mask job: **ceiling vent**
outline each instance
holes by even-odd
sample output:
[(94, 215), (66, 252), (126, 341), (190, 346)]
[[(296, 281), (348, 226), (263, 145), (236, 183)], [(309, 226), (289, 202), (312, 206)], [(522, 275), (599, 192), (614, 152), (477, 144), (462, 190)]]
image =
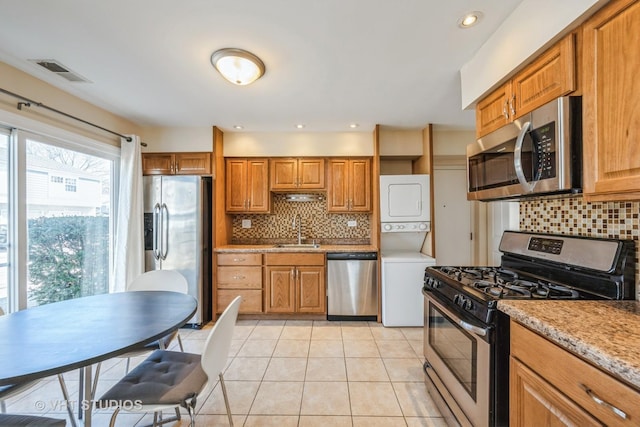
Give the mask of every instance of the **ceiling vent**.
[(51, 59), (30, 59), (29, 61), (34, 63), (59, 76), (62, 77), (71, 82), (78, 83), (78, 82), (85, 83), (91, 83), (90, 81), (76, 73), (70, 70), (59, 62), (55, 60)]

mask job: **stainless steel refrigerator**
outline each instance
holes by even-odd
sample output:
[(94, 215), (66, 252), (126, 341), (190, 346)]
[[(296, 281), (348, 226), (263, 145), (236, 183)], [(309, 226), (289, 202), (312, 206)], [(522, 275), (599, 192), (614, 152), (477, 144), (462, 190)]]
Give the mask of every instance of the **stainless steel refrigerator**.
[(178, 270), (187, 279), (189, 292), (198, 302), (198, 307), (194, 316), (188, 323), (197, 328), (211, 319), (211, 301), (212, 271), (211, 265), (212, 221), (211, 211), (212, 201), (212, 181), (211, 177), (191, 176), (144, 176), (144, 203), (145, 271), (164, 269)]

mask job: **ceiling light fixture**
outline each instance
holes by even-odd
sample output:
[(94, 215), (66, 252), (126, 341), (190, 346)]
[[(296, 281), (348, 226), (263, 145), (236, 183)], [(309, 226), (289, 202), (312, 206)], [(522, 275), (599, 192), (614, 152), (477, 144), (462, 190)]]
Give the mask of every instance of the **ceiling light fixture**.
[(213, 53), (211, 57), (211, 62), (216, 69), (225, 79), (234, 84), (239, 85), (248, 85), (261, 77), (265, 72), (265, 65), (257, 56), (245, 50), (234, 48), (224, 48)]
[(476, 25), (480, 21), (483, 16), (482, 12), (475, 11), (466, 14), (458, 20), (458, 26), (464, 29), (469, 28)]
[(360, 126), (356, 123), (353, 123), (348, 126), (353, 129), (354, 129)]
[(296, 127), (298, 129), (302, 129), (306, 126), (303, 124), (297, 124)]
[(234, 127), (233, 125), (234, 129), (239, 130), (241, 130), (245, 128), (241, 125), (234, 125)]

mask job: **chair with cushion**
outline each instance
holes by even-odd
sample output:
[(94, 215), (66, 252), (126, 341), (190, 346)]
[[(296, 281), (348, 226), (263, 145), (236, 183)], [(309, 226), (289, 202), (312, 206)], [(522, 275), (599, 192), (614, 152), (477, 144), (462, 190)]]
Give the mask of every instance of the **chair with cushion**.
[(66, 426), (66, 421), (63, 419), (57, 419), (46, 417), (28, 415), (10, 414), (0, 414), (0, 426), (11, 427), (62, 427)]
[[(230, 407), (222, 373), (226, 365), (241, 298), (239, 295), (228, 306), (212, 328), (205, 342), (202, 355), (164, 350), (157, 350), (110, 389), (95, 403), (98, 408), (116, 407), (110, 423), (111, 427), (115, 425), (116, 418), (120, 410), (157, 413), (163, 410), (182, 407), (186, 409), (190, 416), (190, 425), (194, 427), (195, 419), (196, 398), (205, 388), (208, 382), (218, 377), (221, 386), (230, 425), (233, 426)], [(118, 405), (122, 402), (135, 402), (135, 404), (126, 404)]]

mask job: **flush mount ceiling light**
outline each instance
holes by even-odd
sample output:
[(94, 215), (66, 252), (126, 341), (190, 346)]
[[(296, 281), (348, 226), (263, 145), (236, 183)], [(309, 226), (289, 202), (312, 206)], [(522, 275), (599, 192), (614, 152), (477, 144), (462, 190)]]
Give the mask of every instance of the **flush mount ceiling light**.
[(480, 21), (483, 16), (482, 12), (475, 11), (466, 14), (458, 20), (458, 26), (464, 29), (469, 28), (476, 25)]
[(247, 85), (253, 82), (262, 76), (265, 72), (265, 65), (257, 56), (245, 50), (233, 48), (225, 48), (216, 51), (212, 54), (211, 61), (216, 70), (227, 80), (232, 83), (238, 85)]

